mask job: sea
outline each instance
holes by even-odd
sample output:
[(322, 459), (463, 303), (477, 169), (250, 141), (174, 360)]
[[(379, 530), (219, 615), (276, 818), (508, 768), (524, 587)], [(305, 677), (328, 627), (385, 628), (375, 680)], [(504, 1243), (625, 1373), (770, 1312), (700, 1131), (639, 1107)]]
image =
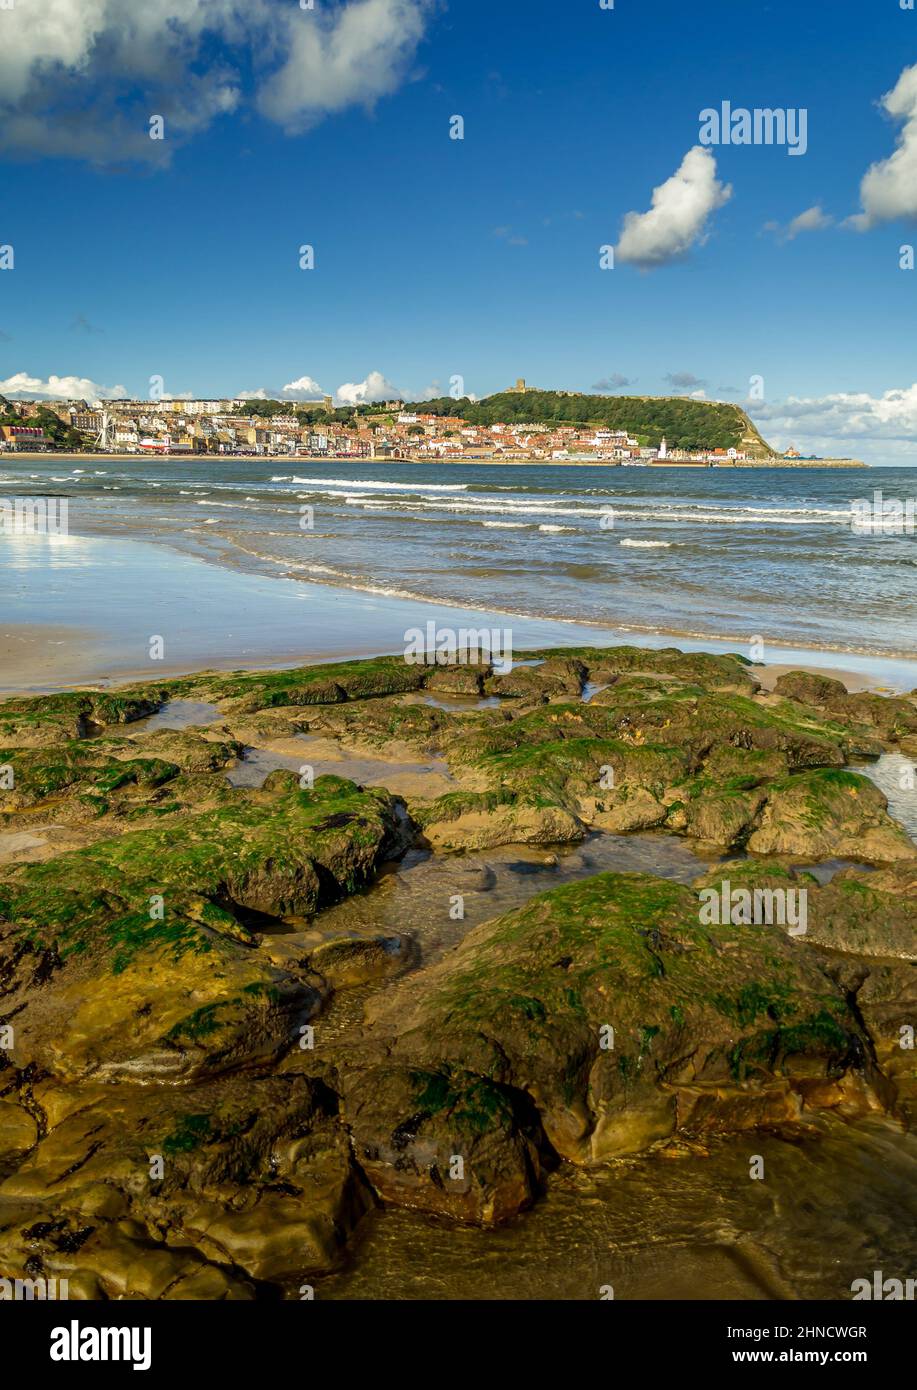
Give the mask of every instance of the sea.
[[(917, 539), (912, 521), (917, 475), (902, 469), (731, 469), (331, 461), (285, 458), (7, 457), (0, 458), (0, 500), (52, 495), (67, 502), (67, 537), (0, 536), (2, 618), (12, 624), (82, 622), (102, 644), (106, 669), (121, 670), (128, 612), (162, 601), (161, 624), (185, 625), (179, 665), (198, 657), (220, 664), (226, 643), (237, 643), (240, 666), (249, 660), (393, 649), (411, 617), (449, 622), (450, 609), (510, 625), (529, 641), (619, 640), (736, 650), (767, 661), (809, 652), (809, 660), (886, 673), (917, 658)], [(898, 500), (911, 523), (865, 531), (855, 524), (859, 510), (879, 492), (885, 503)], [(310, 621), (299, 630), (305, 595)]]

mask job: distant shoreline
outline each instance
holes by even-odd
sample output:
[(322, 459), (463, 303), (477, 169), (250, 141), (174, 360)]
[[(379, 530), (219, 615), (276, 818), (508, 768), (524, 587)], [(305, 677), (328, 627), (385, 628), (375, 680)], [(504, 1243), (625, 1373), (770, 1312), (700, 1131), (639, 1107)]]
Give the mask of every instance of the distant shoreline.
[(512, 466), (529, 467), (609, 468), (614, 469), (634, 467), (703, 470), (714, 469), (718, 470), (847, 469), (866, 469), (872, 466), (861, 461), (840, 459), (756, 461), (731, 461), (727, 463), (711, 463), (676, 461), (649, 461), (643, 464), (623, 464), (602, 460), (556, 460), (517, 458), (481, 458), (466, 456), (454, 458), (369, 458), (353, 456), (334, 456), (231, 454), (173, 454), (154, 451), (147, 453), (97, 453), (0, 451), (0, 459), (19, 459), (33, 462), (51, 459), (83, 459), (109, 462), (132, 461), (151, 458), (179, 461), (207, 461), (226, 460), (304, 463), (336, 463), (383, 467), (388, 465), (411, 464), (432, 466), (454, 464), (502, 467)]

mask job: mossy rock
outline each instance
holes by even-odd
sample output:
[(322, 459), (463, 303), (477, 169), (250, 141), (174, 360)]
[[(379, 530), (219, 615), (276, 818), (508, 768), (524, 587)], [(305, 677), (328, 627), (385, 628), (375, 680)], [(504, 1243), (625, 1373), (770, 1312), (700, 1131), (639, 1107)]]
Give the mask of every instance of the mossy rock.
[(791, 671), (781, 675), (775, 685), (775, 692), (795, 701), (822, 709), (841, 722), (875, 728), (885, 741), (896, 743), (917, 733), (917, 701), (911, 696), (881, 696), (872, 692), (849, 693), (843, 683), (835, 679), (801, 671)]
[(5, 766), (11, 769), (13, 785), (7, 790), (0, 789), (0, 824), (17, 827), (22, 816), (51, 818), (56, 825), (90, 822), (109, 815), (126, 821), (155, 810), (165, 802), (175, 801), (181, 776), (178, 765), (160, 758), (143, 756), (143, 750), (136, 745), (124, 747), (124, 756), (115, 757), (94, 742), (73, 741), (50, 748), (25, 748), (4, 750)]
[[(482, 1152), (475, 1219), (490, 1220), (487, 1191), (503, 1211), (503, 1173), (518, 1173), (520, 1134), (540, 1153), (543, 1145), (576, 1162), (593, 1162), (640, 1149), (685, 1127), (728, 1129), (796, 1121), (817, 1081), (863, 1089), (864, 1041), (842, 991), (826, 976), (817, 960), (780, 930), (763, 927), (701, 927), (697, 894), (681, 885), (638, 874), (604, 874), (536, 897), (528, 905), (473, 930), (453, 953), (421, 975), (405, 980), (375, 1002), (362, 1056), (341, 1076), (346, 1114), (366, 1173), (382, 1195), (431, 1210), (444, 1210), (436, 1175), (446, 1170), (450, 1153), (475, 1157), (472, 1139), (486, 1135), (499, 1146)], [(482, 1082), (496, 1089), (494, 1120), (471, 1097)], [(408, 1091), (409, 1074), (425, 1078), (420, 1091)], [(475, 1133), (468, 1114), (479, 1116)]]
[(474, 714), (457, 716), (432, 705), (420, 703), (404, 704), (393, 698), (384, 697), (324, 708), (310, 718), (309, 732), (336, 737), (347, 743), (365, 745), (384, 749), (395, 741), (425, 754), (467, 727), (465, 720), (474, 720)]
[[(177, 1297), (194, 1297), (192, 1279), (204, 1282), (200, 1297), (237, 1297), (240, 1279), (278, 1285), (299, 1276), (330, 1271), (339, 1260), (341, 1242), (368, 1207), (368, 1193), (350, 1157), (347, 1137), (336, 1120), (334, 1098), (323, 1084), (301, 1075), (251, 1077), (242, 1075), (184, 1087), (165, 1086), (88, 1088), (81, 1106), (70, 1105), (15, 1174), (0, 1186), (0, 1253), (5, 1271), (16, 1274), (39, 1263), (44, 1272), (68, 1279), (75, 1290), (91, 1275), (91, 1293), (98, 1298), (164, 1298), (174, 1286), (187, 1285)], [(61, 1110), (61, 1097), (45, 1085), (41, 1097), (51, 1113)]]
[(420, 819), (426, 840), (437, 850), (444, 851), (485, 849), (508, 844), (553, 845), (577, 841), (583, 838), (586, 830), (577, 817), (561, 807), (516, 796), (507, 790), (481, 793), (463, 792), (449, 793), (414, 814)]
[(425, 680), (425, 689), (435, 693), (475, 696), (480, 696), (483, 692), (485, 677), (491, 674), (490, 664), (481, 667), (463, 666), (435, 667)]
[(216, 810), (176, 817), (167, 825), (133, 831), (43, 863), (12, 869), (0, 878), (0, 931), (13, 964), (8, 984), (17, 1021), (13, 1056), (20, 1067), (35, 1061), (60, 1076), (100, 1075), (109, 1078), (185, 1077), (276, 1054), (290, 1045), (297, 1027), (321, 1004), (321, 984), (309, 972), (303, 951), (301, 965), (278, 966), (259, 942), (259, 929), (283, 917), (307, 915), (368, 883), (378, 865), (404, 845), (405, 823), (401, 805), (382, 790), (362, 792), (342, 778), (318, 778), (313, 791), (274, 796), (237, 792)]
[(319, 705), (388, 695), (422, 688), (428, 668), (408, 663), (403, 657), (383, 657), (367, 660), (324, 664), (271, 672), (238, 672), (228, 676), (203, 678), (195, 688), (197, 693), (204, 698), (231, 702), (234, 710), (250, 712), (281, 706)]
[(760, 686), (748, 660), (739, 654), (719, 655), (707, 653), (686, 653), (675, 648), (653, 649), (623, 645), (605, 648), (589, 647), (556, 648), (527, 653), (528, 656), (559, 657), (581, 661), (586, 667), (590, 681), (601, 683), (626, 673), (664, 674), (695, 682), (706, 688), (751, 694)]
[(515, 698), (542, 701), (580, 695), (587, 677), (587, 669), (582, 661), (551, 657), (532, 665), (515, 664), (509, 673), (490, 675), (484, 683), (485, 693), (503, 698)]
[(0, 746), (45, 747), (84, 737), (109, 725), (126, 724), (156, 712), (169, 696), (171, 685), (156, 685), (147, 687), (126, 687), (113, 692), (71, 691), (48, 695), (17, 698), (0, 702)]
[(810, 894), (808, 941), (836, 951), (867, 957), (917, 962), (917, 867), (912, 859), (869, 873), (843, 869), (827, 883)]
[(666, 823), (672, 829), (696, 839), (727, 849), (739, 848), (747, 842), (766, 799), (766, 793), (762, 788), (745, 789), (737, 786), (721, 790), (689, 787), (674, 789), (679, 798), (669, 810)]
[(767, 802), (758, 825), (747, 841), (749, 850), (756, 855), (780, 854), (815, 859), (842, 857), (876, 864), (917, 858), (917, 850), (904, 829), (888, 816), (886, 797), (868, 778), (844, 769), (822, 769), (778, 779), (767, 786)]

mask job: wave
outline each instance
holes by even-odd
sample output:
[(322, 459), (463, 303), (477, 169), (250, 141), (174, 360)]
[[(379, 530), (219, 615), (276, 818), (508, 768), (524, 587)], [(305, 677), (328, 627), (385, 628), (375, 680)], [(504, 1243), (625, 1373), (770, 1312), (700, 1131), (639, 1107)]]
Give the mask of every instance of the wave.
[[(307, 572), (308, 582), (344, 587), (352, 591), (418, 602), (426, 605), (489, 613), (532, 621), (543, 621), (612, 633), (678, 637), (719, 644), (734, 643), (739, 651), (747, 644), (747, 634), (737, 631), (713, 631), (701, 628), (646, 622), (610, 622), (602, 617), (571, 617), (557, 612), (519, 607), (510, 609), (496, 604), (481, 604), (473, 598), (465, 600), (390, 586), (363, 575), (355, 575), (323, 566), (281, 561), (275, 556), (264, 555), (233, 542), (238, 549), (283, 568), (284, 577), (296, 581), (298, 576), (292, 571)], [(800, 650), (847, 655), (858, 655), (883, 659), (914, 660), (914, 652), (907, 649), (890, 651), (842, 642), (821, 642), (808, 637), (803, 641), (791, 635), (782, 636), (765, 634), (765, 642), (776, 652), (785, 652), (789, 658)]]
[(671, 548), (673, 542), (632, 539), (626, 538), (619, 541), (619, 545), (626, 547), (645, 548)]
[(405, 483), (369, 480), (351, 480), (328, 478), (311, 478), (294, 475), (272, 477), (270, 482), (291, 482), (298, 485), (366, 490), (378, 490), (398, 492), (404, 491), (416, 493), (445, 493), (466, 491), (468, 487), (467, 483), (443, 485)]
[(441, 513), (566, 518), (585, 520), (605, 517), (610, 513), (623, 520), (669, 523), (683, 525), (784, 526), (835, 525), (849, 526), (853, 512), (762, 509), (744, 509), (738, 512), (722, 510), (706, 511), (666, 508), (620, 507), (571, 506), (566, 498), (564, 502), (492, 501), (472, 497), (434, 499), (372, 498), (356, 494), (348, 494), (340, 499), (347, 504), (368, 510), (386, 510), (396, 515), (412, 511), (428, 511)]

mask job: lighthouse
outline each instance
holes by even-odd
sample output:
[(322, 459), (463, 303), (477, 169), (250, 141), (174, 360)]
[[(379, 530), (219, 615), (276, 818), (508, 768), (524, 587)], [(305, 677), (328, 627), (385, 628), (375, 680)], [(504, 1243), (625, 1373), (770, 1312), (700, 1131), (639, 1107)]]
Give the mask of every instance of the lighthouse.
[(667, 456), (667, 442), (665, 436), (663, 436), (659, 448), (657, 457), (664, 460)]

